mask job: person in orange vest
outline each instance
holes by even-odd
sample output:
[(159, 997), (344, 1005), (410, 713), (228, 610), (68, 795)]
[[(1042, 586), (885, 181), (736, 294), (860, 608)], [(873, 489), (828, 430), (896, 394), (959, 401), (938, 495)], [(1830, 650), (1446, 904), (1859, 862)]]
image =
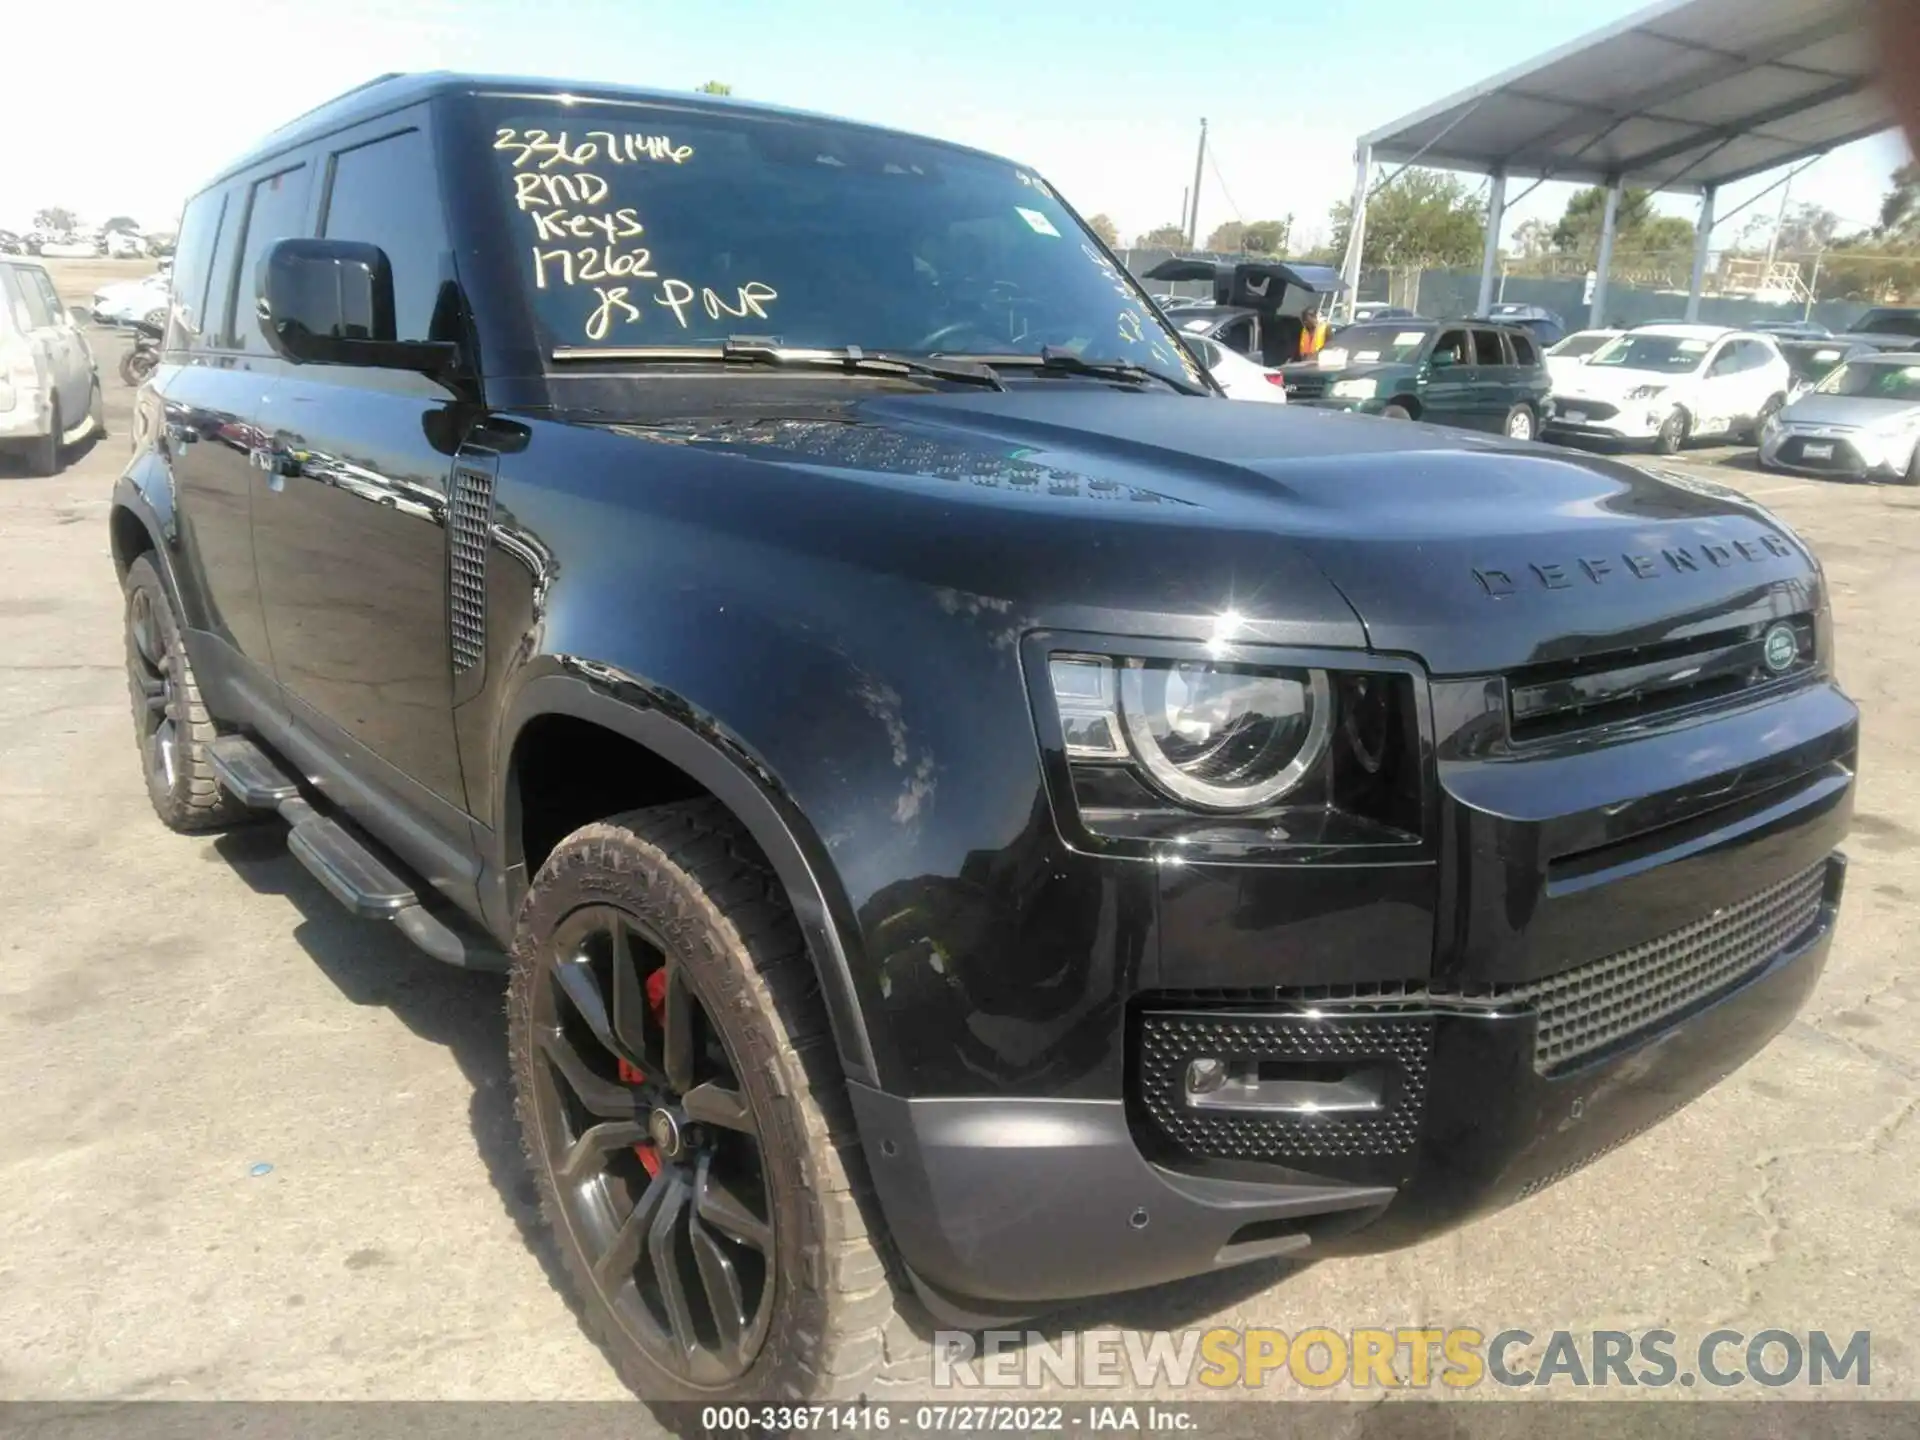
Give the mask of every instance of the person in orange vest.
[(1298, 358), (1302, 360), (1313, 358), (1323, 347), (1327, 338), (1327, 326), (1316, 307), (1308, 307), (1301, 316), (1301, 332)]

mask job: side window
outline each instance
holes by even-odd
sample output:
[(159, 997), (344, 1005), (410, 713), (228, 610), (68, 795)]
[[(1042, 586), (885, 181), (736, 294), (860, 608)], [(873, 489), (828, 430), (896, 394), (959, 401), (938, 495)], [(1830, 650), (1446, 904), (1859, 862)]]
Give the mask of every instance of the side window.
[(30, 268), (19, 268), (14, 271), (21, 297), (25, 318), (23, 328), (42, 328), (52, 324), (52, 318), (48, 311), (43, 292), (35, 282), (41, 272)]
[(227, 191), (223, 188), (203, 192), (189, 203), (183, 215), (176, 247), (171, 290), (174, 303), (166, 344), (169, 348), (187, 346), (203, 334), (212, 259), (227, 207)]
[(18, 277), (20, 272), (13, 266), (0, 263), (0, 302), (4, 302), (6, 317), (10, 318), (13, 330), (23, 333), (33, 327)]
[(234, 296), (226, 326), (226, 341), (230, 347), (261, 354), (271, 353), (256, 321), (255, 278), (260, 259), (276, 240), (305, 235), (310, 168), (302, 164), (254, 181), (249, 188), (247, 212), (239, 263), (232, 279), (231, 292)]
[(428, 137), (415, 128), (339, 152), (334, 157), (322, 233), (325, 237), (366, 242), (380, 246), (390, 262), (394, 285), (396, 340), (459, 339), (452, 329), (456, 312), (451, 302), (442, 308), (442, 281), (452, 279), (443, 260), (450, 249)]
[(1481, 366), (1501, 366), (1507, 363), (1502, 347), (1500, 333), (1492, 330), (1476, 329), (1473, 333), (1475, 352), (1474, 364)]
[(1468, 363), (1469, 350), (1466, 331), (1452, 330), (1443, 333), (1435, 344), (1433, 355), (1436, 361), (1447, 355), (1453, 364)]
[(1738, 342), (1725, 342), (1714, 355), (1706, 371), (1709, 377), (1718, 377), (1736, 373), (1740, 367), (1739, 346)]
[(1244, 355), (1250, 353), (1253, 345), (1252, 330), (1253, 323), (1251, 317), (1242, 317), (1230, 323), (1217, 332), (1216, 337), (1219, 343)]
[(51, 323), (65, 324), (67, 320), (65, 308), (51, 282), (50, 278), (44, 271), (36, 269), (30, 272), (30, 282), (38, 290), (42, 304)]
[(1520, 330), (1507, 332), (1507, 338), (1513, 353), (1513, 363), (1525, 367), (1535, 367), (1540, 361), (1532, 340)]
[(1215, 341), (1207, 337), (1196, 335), (1186, 336), (1188, 342), (1195, 351), (1204, 366), (1210, 370), (1219, 364), (1219, 347)]

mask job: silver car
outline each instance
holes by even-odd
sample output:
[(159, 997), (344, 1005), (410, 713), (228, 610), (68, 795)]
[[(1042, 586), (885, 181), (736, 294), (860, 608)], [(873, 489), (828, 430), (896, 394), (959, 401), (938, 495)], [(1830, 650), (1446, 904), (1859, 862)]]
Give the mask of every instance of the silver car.
[(95, 433), (101, 426), (102, 398), (94, 356), (78, 324), (59, 299), (46, 269), (34, 260), (0, 256), (0, 450), (23, 456), (33, 474), (52, 475), (60, 469), (64, 449)]
[(1920, 352), (1855, 355), (1832, 370), (1811, 390), (1792, 400), (1761, 428), (1759, 459), (1763, 467), (1820, 475), (1891, 478), (1908, 485), (1920, 485)]

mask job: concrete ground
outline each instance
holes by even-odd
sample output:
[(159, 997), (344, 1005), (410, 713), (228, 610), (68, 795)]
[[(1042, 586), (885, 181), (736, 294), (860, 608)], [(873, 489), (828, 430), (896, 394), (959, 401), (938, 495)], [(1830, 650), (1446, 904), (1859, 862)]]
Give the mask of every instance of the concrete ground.
[[(171, 836), (149, 812), (131, 737), (106, 520), (111, 483), (128, 455), (129, 392), (112, 377), (119, 340), (99, 340), (112, 433), (51, 480), (0, 471), (0, 834), (0, 1195), (0, 1398), (617, 1398), (624, 1393), (561, 1299), (519, 1158), (503, 1049), (501, 982), (437, 967), (380, 924), (349, 919), (287, 855), (274, 825), (207, 840)], [(1920, 1398), (1920, 1356), (1908, 1322), (1918, 1313), (1920, 977), (1912, 970), (1920, 860), (1920, 491), (1787, 480), (1745, 468), (1731, 452), (1691, 452), (1683, 467), (1755, 494), (1814, 543), (1834, 584), (1841, 676), (1867, 717), (1848, 904), (1826, 977), (1805, 1014), (1750, 1066), (1654, 1132), (1527, 1203), (1413, 1251), (1297, 1268), (1269, 1265), (1080, 1307), (1047, 1327), (1472, 1325), (1485, 1331), (1668, 1327), (1689, 1340), (1715, 1328), (1873, 1331), (1871, 1396)]]

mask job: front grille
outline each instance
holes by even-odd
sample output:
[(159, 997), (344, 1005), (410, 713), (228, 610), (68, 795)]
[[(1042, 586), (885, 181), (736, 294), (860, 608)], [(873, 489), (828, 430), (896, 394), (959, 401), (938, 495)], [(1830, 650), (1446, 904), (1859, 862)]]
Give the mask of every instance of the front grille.
[[(1790, 436), (1781, 444), (1777, 457), (1780, 463), (1804, 469), (1825, 470), (1841, 473), (1857, 473), (1867, 468), (1859, 453), (1849, 442), (1840, 439), (1817, 436)], [(1805, 447), (1809, 444), (1831, 446), (1831, 453), (1823, 457), (1808, 457)]]
[(1658, 1027), (1663, 1021), (1762, 967), (1818, 921), (1828, 866), (1824, 862), (1678, 930), (1542, 980), (1508, 988), (1502, 998), (1526, 1004), (1536, 1011), (1535, 1067), (1544, 1072)]
[(449, 516), (450, 573), (450, 636), (455, 673), (471, 670), (483, 658), (485, 646), (485, 575), (492, 515), (492, 475), (482, 468), (459, 464), (455, 466)]
[[(1407, 1155), (1418, 1141), (1433, 1026), (1431, 1015), (1312, 1017), (1308, 1016), (1150, 1011), (1141, 1015), (1137, 1034), (1138, 1094), (1147, 1124), (1164, 1143), (1187, 1155), (1307, 1166)], [(1186, 1103), (1184, 1087), (1187, 1064), (1202, 1056), (1248, 1061), (1384, 1065), (1388, 1073), (1382, 1108), (1364, 1113), (1260, 1114), (1196, 1110)]]
[(1508, 677), (1510, 733), (1519, 742), (1557, 737), (1607, 724), (1644, 720), (1668, 712), (1733, 697), (1760, 686), (1795, 680), (1815, 664), (1815, 636), (1812, 618), (1802, 615), (1787, 620), (1794, 638), (1794, 657), (1784, 669), (1769, 665), (1767, 637), (1776, 622), (1765, 621), (1677, 641), (1591, 655), (1572, 660), (1528, 667)]

